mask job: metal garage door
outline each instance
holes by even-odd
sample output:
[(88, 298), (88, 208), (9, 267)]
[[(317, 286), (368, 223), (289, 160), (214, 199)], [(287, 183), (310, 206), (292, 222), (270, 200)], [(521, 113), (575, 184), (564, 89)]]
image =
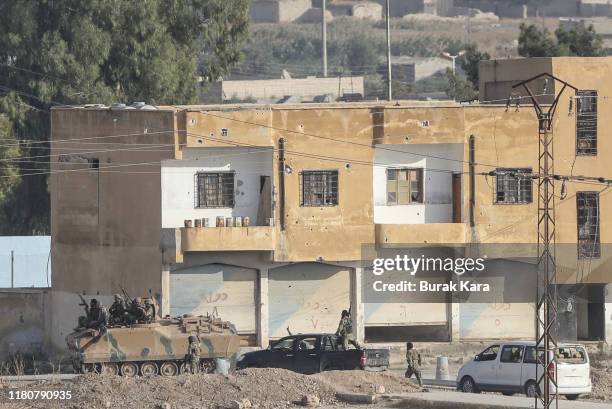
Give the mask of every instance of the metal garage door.
[(215, 314), (223, 319), (233, 323), (240, 334), (256, 334), (256, 310), (257, 270), (220, 264), (209, 264), (175, 271), (170, 273), (170, 312), (172, 316), (182, 315), (187, 313), (196, 315)]
[(339, 321), (341, 311), (350, 307), (351, 276), (350, 269), (318, 263), (303, 263), (269, 270), (269, 335), (272, 339), (287, 336), (287, 326), (294, 333), (335, 332)]

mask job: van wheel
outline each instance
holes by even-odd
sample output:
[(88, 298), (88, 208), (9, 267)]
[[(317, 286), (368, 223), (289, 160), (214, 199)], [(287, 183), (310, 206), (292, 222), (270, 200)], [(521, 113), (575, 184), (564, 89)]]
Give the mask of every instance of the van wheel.
[(474, 381), (470, 376), (466, 376), (461, 380), (460, 385), (460, 390), (465, 393), (479, 393), (479, 392)]
[(535, 381), (530, 381), (526, 383), (525, 388), (525, 393), (527, 397), (534, 398), (540, 395), (540, 392), (539, 387)]
[(565, 395), (566, 399), (573, 401), (573, 400), (577, 400), (579, 396), (578, 394), (568, 394), (570, 395)]
[(502, 395), (507, 396), (512, 396), (515, 394), (512, 392), (502, 392)]

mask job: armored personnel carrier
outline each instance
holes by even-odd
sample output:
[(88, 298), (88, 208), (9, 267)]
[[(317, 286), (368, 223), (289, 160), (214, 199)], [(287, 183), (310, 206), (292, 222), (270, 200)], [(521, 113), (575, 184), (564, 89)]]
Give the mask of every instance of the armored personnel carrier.
[(77, 372), (98, 372), (132, 377), (138, 375), (156, 375), (171, 376), (192, 371), (186, 359), (189, 335), (195, 335), (199, 338), (201, 350), (199, 372), (213, 372), (219, 359), (226, 360), (233, 369), (239, 349), (240, 340), (233, 325), (226, 321), (209, 316), (186, 316), (178, 318), (159, 319), (151, 323), (116, 326), (110, 326), (104, 331), (89, 329), (73, 332), (65, 338), (73, 357), (73, 366)]

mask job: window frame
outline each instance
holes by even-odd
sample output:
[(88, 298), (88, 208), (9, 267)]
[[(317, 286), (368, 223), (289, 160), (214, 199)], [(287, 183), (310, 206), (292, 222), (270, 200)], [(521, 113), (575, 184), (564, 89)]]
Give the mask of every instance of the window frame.
[[(600, 194), (596, 191), (580, 191), (576, 193), (576, 215), (577, 237), (577, 258), (582, 260), (587, 259), (599, 259), (601, 256), (601, 217)], [(583, 200), (582, 196), (586, 196), (591, 194), (595, 200), (597, 213), (595, 217), (597, 223), (595, 227), (595, 240), (592, 244), (594, 248), (589, 253), (585, 254), (585, 250), (581, 242), (588, 239), (582, 238), (580, 219), (581, 218), (580, 211), (580, 201)], [(585, 216), (587, 219), (591, 216)]]
[[(299, 174), (299, 193), (300, 207), (333, 207), (339, 205), (339, 184), (340, 174), (338, 169), (307, 169), (301, 171)], [(334, 193), (332, 184), (332, 189), (331, 196), (334, 200), (330, 203), (316, 203), (306, 202), (306, 196), (305, 191), (306, 187), (305, 178), (308, 175), (320, 175), (335, 176), (335, 191)], [(322, 194), (326, 197), (324, 190)], [(325, 189), (325, 183), (323, 183), (324, 188)], [(310, 181), (309, 186), (310, 188)]]
[[(385, 172), (386, 178), (385, 188), (386, 200), (386, 206), (422, 205), (425, 201), (424, 199), (425, 195), (424, 189), (425, 169), (417, 167), (388, 167)], [(397, 176), (400, 171), (406, 171), (407, 173), (406, 181), (408, 182), (408, 203), (400, 203), (399, 188), (400, 188), (399, 183), (400, 179)], [(417, 182), (419, 186), (419, 200), (412, 200), (412, 181), (411, 176), (413, 172), (417, 173)], [(389, 182), (395, 182), (395, 189), (396, 199), (395, 203), (389, 201)], [(396, 172), (396, 179), (390, 179), (389, 176), (390, 171)]]
[[(195, 183), (194, 192), (194, 209), (234, 208), (236, 204), (235, 185), (236, 187), (236, 172), (232, 170), (227, 171), (197, 171), (194, 176), (194, 185)], [(217, 182), (220, 186), (218, 185), (220, 197), (218, 197), (220, 204), (202, 204), (201, 196), (202, 194), (200, 187), (200, 177), (205, 176), (209, 176), (211, 175), (217, 175)], [(231, 175), (232, 180), (231, 187), (231, 192), (230, 203), (225, 203), (223, 177), (225, 175)]]
[[(525, 346), (523, 345), (503, 345), (499, 353), (500, 361), (500, 363), (513, 364), (521, 364), (523, 360), (525, 351)], [(510, 361), (504, 360), (504, 350), (509, 349), (513, 349), (511, 348), (516, 348), (520, 349), (520, 355), (517, 361)]]
[[(575, 154), (578, 156), (597, 156), (598, 148), (598, 90), (579, 90), (575, 92), (576, 104), (576, 126), (575, 149)], [(593, 98), (591, 111), (585, 111), (594, 115), (590, 118), (581, 118), (582, 112), (582, 104), (581, 97)], [(583, 132), (595, 129), (592, 138), (585, 137), (580, 135), (581, 131)], [(580, 141), (587, 141), (592, 140), (592, 146), (587, 148), (580, 147)], [(581, 127), (585, 128), (587, 129), (581, 129)]]
[[(500, 177), (509, 177), (508, 173), (524, 174), (532, 173), (532, 168), (496, 168), (495, 186), (494, 193), (494, 203), (500, 205), (527, 205), (533, 203), (533, 179), (529, 176), (521, 178), (515, 176), (516, 182), (516, 192), (514, 192), (516, 199), (515, 201), (500, 200), (499, 194), (500, 192)], [(521, 200), (521, 181), (528, 180), (529, 182), (529, 191), (525, 190), (529, 195), (527, 199)], [(505, 190), (505, 197), (507, 194)]]

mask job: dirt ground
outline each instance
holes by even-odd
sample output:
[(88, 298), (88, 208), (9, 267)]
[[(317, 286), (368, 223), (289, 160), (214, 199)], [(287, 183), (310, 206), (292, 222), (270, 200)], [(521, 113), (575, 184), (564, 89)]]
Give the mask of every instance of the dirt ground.
[[(145, 377), (127, 378), (116, 376), (89, 374), (81, 376), (70, 381), (58, 382), (51, 381), (41, 382), (16, 389), (3, 385), (0, 391), (0, 402), (9, 402), (4, 406), (0, 403), (0, 408), (81, 408), (94, 409), (103, 408), (150, 409), (206, 409), (239, 408), (238, 402), (247, 399), (253, 409), (289, 408), (294, 406), (305, 395), (316, 395), (320, 400), (321, 405), (330, 406), (340, 405), (335, 396), (336, 390), (374, 393), (376, 385), (382, 385), (387, 393), (417, 391), (415, 385), (394, 374), (357, 371), (336, 371), (313, 375), (303, 375), (281, 369), (247, 369), (228, 376), (218, 375), (184, 375), (173, 377)], [(19, 402), (10, 399), (10, 391), (19, 390), (58, 390), (71, 391), (72, 399), (63, 401), (32, 400)], [(248, 405), (239, 409), (249, 409)]]

